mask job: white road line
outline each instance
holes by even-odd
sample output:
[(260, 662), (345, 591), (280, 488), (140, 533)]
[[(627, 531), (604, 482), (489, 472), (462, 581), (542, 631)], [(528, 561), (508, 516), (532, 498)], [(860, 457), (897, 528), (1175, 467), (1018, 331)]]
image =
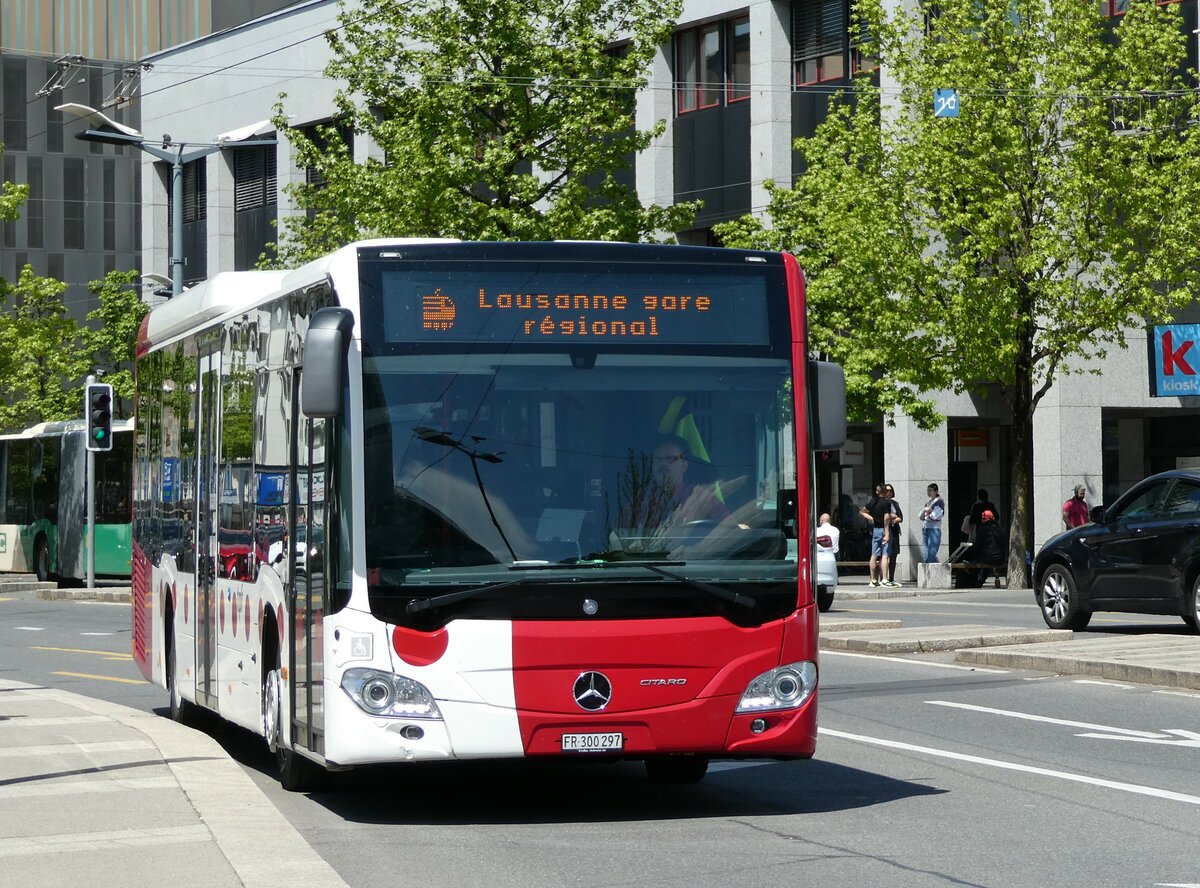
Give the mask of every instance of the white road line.
[[(1167, 695), (1178, 696), (1196, 699), (1200, 699), (1200, 693), (1195, 693), (1179, 691), (1161, 690), (1156, 690), (1151, 693)], [(1199, 884), (1196, 888), (1200, 888)]]
[(861, 743), (1005, 770), (1021, 772), (1161, 799), (1181, 802), (1200, 807), (1200, 797), (1158, 788), (1109, 780), (971, 755), (879, 738), (853, 734), (825, 728), (818, 728), (819, 734)]
[(821, 650), (820, 657), (838, 656), (865, 659), (876, 661), (886, 661), (906, 663), (923, 666), (979, 673), (1002, 674), (1008, 674), (1009, 670), (994, 669), (905, 658), (870, 654), (866, 654), (832, 650)]
[(925, 702), (931, 705), (953, 708), (1063, 726), (1126, 736), (1150, 739), (1164, 739), (1163, 733), (1120, 728), (1042, 716), (1021, 712), (948, 701), (930, 700)]
[(111, 636), (116, 633), (110, 632), (81, 632), (80, 635), (83, 636)]
[(1111, 682), (1092, 680), (1073, 680), (1075, 684), (1092, 685), (1110, 687), (1125, 690), (1133, 690), (1133, 685)]
[(44, 627), (21, 626), (12, 627), (16, 630), (23, 631), (28, 631), (35, 632), (44, 631)]

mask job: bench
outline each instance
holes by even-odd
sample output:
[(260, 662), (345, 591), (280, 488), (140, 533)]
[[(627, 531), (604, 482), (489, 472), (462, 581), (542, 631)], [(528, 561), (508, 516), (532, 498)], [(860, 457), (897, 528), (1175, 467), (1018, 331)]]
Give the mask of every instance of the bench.
[(996, 588), (1001, 588), (1001, 579), (1004, 579), (1004, 588), (1007, 588), (1007, 563), (993, 564), (989, 564), (969, 562), (956, 562), (948, 565), (952, 571), (972, 570), (975, 571), (986, 568), (992, 571), (992, 578)]

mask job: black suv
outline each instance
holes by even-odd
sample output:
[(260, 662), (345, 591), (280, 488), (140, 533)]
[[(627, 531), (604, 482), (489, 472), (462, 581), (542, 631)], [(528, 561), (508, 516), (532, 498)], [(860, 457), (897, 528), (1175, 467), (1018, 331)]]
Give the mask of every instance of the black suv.
[(1069, 530), (1047, 541), (1034, 562), (1034, 595), (1047, 625), (1055, 629), (1083, 629), (1094, 611), (1118, 611), (1181, 616), (1192, 630), (1200, 633), (1200, 472), (1171, 471), (1149, 477), (1133, 487), (1109, 507), (1099, 506), (1091, 510), (1091, 523)]

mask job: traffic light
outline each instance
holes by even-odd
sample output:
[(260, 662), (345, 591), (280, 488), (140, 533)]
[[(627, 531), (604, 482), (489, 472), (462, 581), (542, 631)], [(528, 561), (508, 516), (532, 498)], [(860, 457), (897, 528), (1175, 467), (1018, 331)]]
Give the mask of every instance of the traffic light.
[(112, 447), (112, 385), (102, 383), (94, 383), (87, 386), (85, 404), (87, 427), (87, 449), (94, 451), (110, 451)]

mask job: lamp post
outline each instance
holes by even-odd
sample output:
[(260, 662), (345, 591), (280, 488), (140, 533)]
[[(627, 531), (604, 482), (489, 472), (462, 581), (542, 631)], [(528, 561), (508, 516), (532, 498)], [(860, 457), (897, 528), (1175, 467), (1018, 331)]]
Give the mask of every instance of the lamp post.
[(171, 287), (172, 297), (183, 291), (183, 169), (185, 164), (230, 147), (250, 147), (274, 145), (274, 140), (236, 141), (232, 140), (204, 143), (174, 142), (169, 134), (162, 136), (161, 147), (148, 141), (141, 132), (113, 120), (97, 110), (85, 105), (69, 103), (55, 107), (59, 111), (65, 111), (93, 125), (75, 135), (76, 139), (118, 145), (130, 145), (160, 160), (171, 164), (172, 232), (170, 253)]

